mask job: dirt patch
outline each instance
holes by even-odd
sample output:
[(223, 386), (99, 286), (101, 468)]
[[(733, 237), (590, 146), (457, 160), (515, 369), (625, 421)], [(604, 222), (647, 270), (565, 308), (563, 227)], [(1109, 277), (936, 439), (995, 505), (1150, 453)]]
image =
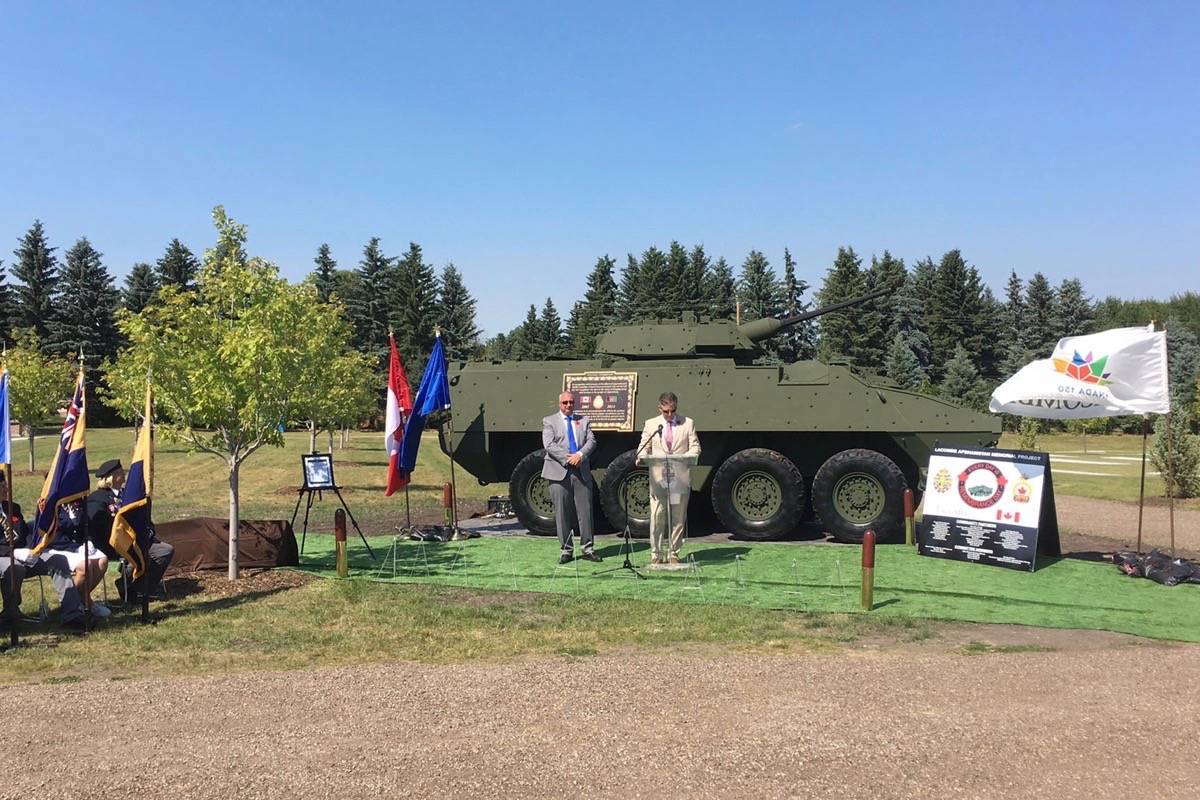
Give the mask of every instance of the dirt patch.
[[(1062, 495), (1055, 498), (1064, 553), (1081, 554), (1135, 549), (1137, 542), (1138, 520), (1138, 505), (1130, 503)], [(1171, 515), (1168, 506), (1147, 504), (1142, 516), (1142, 550), (1148, 550), (1155, 547), (1169, 551), (1171, 540)], [(1200, 553), (1200, 511), (1177, 505), (1174, 512), (1174, 522), (1176, 554), (1188, 558), (1196, 558)]]
[(213, 571), (174, 575), (165, 579), (166, 600), (177, 599), (198, 594), (216, 598), (228, 598), (243, 595), (255, 595), (270, 594), (304, 585), (319, 578), (306, 573), (284, 569), (262, 569), (258, 570), (242, 570), (239, 581), (230, 581), (225, 574)]

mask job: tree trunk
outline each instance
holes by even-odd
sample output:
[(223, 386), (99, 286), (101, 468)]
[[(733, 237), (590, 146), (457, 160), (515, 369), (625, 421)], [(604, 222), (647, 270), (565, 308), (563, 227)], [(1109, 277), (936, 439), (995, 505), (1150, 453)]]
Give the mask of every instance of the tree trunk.
[(238, 549), (240, 526), (239, 499), (238, 481), (239, 477), (240, 462), (231, 460), (229, 478), (230, 495), (229, 504), (229, 523), (228, 578), (236, 581), (239, 577)]
[(34, 428), (32, 423), (26, 426), (29, 449), (29, 467), (30, 473), (35, 473), (35, 455)]
[(333, 454), (334, 446), (334, 435), (333, 428), (331, 427), (327, 429), (328, 439), (328, 452), (331, 456)]
[(309, 439), (310, 443), (308, 453), (316, 453), (316, 440), (318, 431), (315, 420), (308, 420)]

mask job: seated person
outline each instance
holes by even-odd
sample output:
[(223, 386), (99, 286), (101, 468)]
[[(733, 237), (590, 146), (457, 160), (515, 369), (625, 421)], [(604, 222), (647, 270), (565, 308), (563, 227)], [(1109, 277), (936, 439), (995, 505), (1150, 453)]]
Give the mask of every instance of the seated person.
[[(103, 550), (111, 557), (118, 557), (109, 543), (115, 516), (122, 504), (120, 494), (125, 485), (126, 474), (120, 461), (113, 459), (103, 462), (96, 471), (98, 488), (89, 495), (87, 503), (88, 526), (92, 540), (99, 546), (103, 541)], [(132, 567), (127, 563), (123, 565), (122, 574), (117, 581), (118, 594), (128, 602), (138, 602), (142, 585), (149, 586), (151, 596), (155, 593), (174, 555), (173, 546), (158, 539), (151, 524), (148, 547), (146, 552), (147, 574), (132, 583)], [(147, 507), (147, 519), (149, 519), (149, 507)]]
[[(25, 543), (28, 529), (20, 519), (21, 528), (17, 528), (17, 519), (11, 518), (9, 524), (3, 526), (3, 531), (0, 535), (0, 597), (2, 597), (2, 611), (0, 611), (0, 625), (11, 624), (20, 617), (21, 586), (26, 573), (26, 567), (23, 561), (16, 558), (14, 551)], [(5, 507), (0, 513), (7, 513), (7, 501), (0, 501)]]
[[(18, 538), (18, 544), (15, 553), (17, 563), (22, 566), (26, 577), (44, 575), (50, 577), (60, 600), (62, 624), (68, 627), (83, 627), (84, 617), (80, 593), (75, 581), (74, 569), (66, 554), (59, 552), (43, 551), (39, 556), (31, 557), (31, 549), (37, 542), (37, 537), (30, 529), (23, 515), (20, 505), (14, 502), (10, 506), (8, 501), (0, 501), (0, 508), (8, 517)], [(14, 598), (18, 604), (20, 597)]]

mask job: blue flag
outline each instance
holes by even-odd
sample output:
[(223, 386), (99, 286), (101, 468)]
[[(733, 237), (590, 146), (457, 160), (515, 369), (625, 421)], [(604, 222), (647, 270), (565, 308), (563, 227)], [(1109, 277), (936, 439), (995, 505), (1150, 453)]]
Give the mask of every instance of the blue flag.
[(143, 427), (140, 432), (125, 484), (121, 492), (121, 505), (115, 516), (109, 540), (110, 545), (129, 561), (132, 567), (134, 580), (140, 579), (146, 567), (146, 558), (150, 545), (151, 527), (150, 512), (153, 447), (151, 432), (153, 409), (152, 391), (148, 384), (147, 389)]
[(450, 408), (450, 398), (445, 355), (442, 340), (439, 335), (426, 366), (414, 403), (414, 407), (406, 425), (400, 454), (399, 467), (401, 473), (406, 477), (414, 470), (421, 436), (427, 417), (435, 411)]
[(7, 368), (1, 368), (0, 373), (0, 466), (7, 467), (11, 464), (11, 450), (9, 408), (9, 374)]
[(33, 551), (34, 555), (41, 552), (54, 540), (57, 530), (59, 508), (64, 504), (87, 497), (90, 489), (90, 478), (86, 457), (86, 414), (84, 373), (81, 367), (56, 449), (51, 467), (46, 477), (37, 507), (36, 534), (39, 540)]

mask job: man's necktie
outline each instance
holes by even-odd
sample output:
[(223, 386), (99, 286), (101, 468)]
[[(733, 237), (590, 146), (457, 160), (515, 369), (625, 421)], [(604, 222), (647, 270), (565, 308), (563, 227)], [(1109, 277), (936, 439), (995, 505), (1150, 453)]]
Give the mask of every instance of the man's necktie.
[(575, 436), (574, 429), (573, 418), (565, 416), (564, 418), (567, 431), (569, 455), (577, 452), (578, 449)]
[(673, 443), (673, 432), (674, 422), (673, 419), (668, 421), (666, 432), (665, 441), (668, 452), (671, 448)]

